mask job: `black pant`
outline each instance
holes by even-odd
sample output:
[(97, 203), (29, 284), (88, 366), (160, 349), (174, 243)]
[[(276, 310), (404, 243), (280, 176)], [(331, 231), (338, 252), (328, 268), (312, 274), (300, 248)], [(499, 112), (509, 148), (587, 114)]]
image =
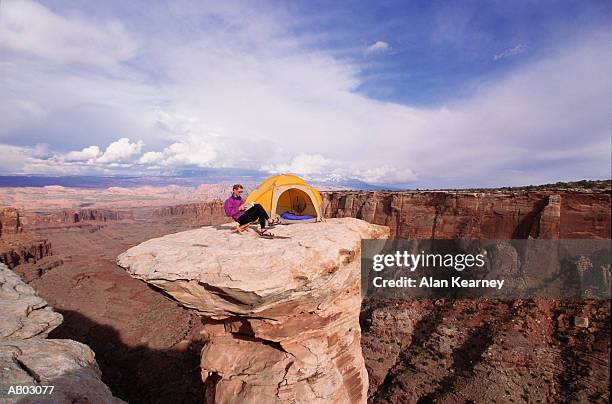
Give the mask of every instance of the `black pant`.
[(259, 204), (255, 204), (255, 205), (244, 212), (238, 219), (238, 224), (242, 225), (246, 224), (255, 220), (258, 220), (260, 225), (263, 230), (266, 226), (266, 222), (269, 218), (269, 217), (264, 208)]

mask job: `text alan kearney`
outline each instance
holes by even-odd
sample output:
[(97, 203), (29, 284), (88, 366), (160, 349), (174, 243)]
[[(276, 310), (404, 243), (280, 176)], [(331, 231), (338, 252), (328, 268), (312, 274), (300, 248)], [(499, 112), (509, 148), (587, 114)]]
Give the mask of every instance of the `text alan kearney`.
[(375, 277), (373, 280), (373, 286), (379, 288), (495, 288), (499, 290), (503, 287), (504, 280), (488, 279), (464, 279), (458, 276), (452, 277), (449, 279), (436, 279), (432, 277), (421, 277), (420, 280), (413, 278), (403, 276), (398, 279), (385, 279), (381, 277)]

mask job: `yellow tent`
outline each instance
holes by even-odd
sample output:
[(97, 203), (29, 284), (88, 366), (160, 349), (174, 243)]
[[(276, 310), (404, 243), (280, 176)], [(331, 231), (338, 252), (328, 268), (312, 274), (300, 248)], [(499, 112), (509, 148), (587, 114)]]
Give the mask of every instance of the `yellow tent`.
[(314, 216), (317, 222), (323, 219), (321, 211), (322, 198), (319, 192), (298, 176), (290, 174), (281, 174), (269, 178), (262, 182), (257, 189), (251, 192), (246, 199), (244, 203), (257, 203), (261, 204), (271, 218), (279, 217), (282, 213), (287, 212), (299, 215), (305, 215)]

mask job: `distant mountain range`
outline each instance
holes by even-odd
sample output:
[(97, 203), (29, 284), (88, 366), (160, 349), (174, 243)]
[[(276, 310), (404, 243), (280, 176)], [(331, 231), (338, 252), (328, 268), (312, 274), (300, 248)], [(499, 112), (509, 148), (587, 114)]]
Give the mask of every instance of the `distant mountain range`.
[[(271, 175), (254, 170), (224, 169), (211, 169), (206, 171), (198, 170), (187, 170), (171, 176), (58, 176), (36, 175), (12, 175), (0, 176), (0, 187), (41, 187), (55, 185), (67, 187), (86, 188), (127, 187), (148, 186), (165, 186), (169, 185), (196, 186), (201, 184), (226, 183), (250, 183), (257, 184)], [(391, 187), (374, 185), (355, 179), (348, 179), (334, 178), (329, 180), (319, 181), (314, 180), (310, 181), (314, 186), (333, 189), (371, 190), (394, 189)]]

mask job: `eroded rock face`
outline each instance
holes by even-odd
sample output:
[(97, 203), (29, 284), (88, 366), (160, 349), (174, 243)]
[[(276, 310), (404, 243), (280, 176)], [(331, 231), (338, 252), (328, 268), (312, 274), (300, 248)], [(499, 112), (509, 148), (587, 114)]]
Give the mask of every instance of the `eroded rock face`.
[(162, 207), (155, 210), (153, 214), (157, 217), (180, 216), (189, 216), (194, 224), (203, 225), (221, 224), (233, 221), (227, 217), (224, 211), (223, 202), (218, 200), (208, 202), (183, 204)]
[[(43, 299), (38, 296), (32, 287), (26, 284), (14, 273), (4, 265), (0, 264), (0, 347), (0, 380), (2, 403), (73, 403), (77, 402), (104, 403), (123, 403), (114, 397), (109, 389), (100, 379), (101, 373), (95, 360), (95, 354), (87, 345), (70, 340), (45, 339), (52, 330), (61, 324), (62, 316), (51, 309)], [(15, 394), (7, 395), (9, 386), (54, 386), (54, 390), (47, 395), (27, 395)]]
[(17, 209), (10, 207), (5, 208), (0, 208), (0, 236), (8, 234), (16, 234), (22, 232), (22, 224), (21, 224), (19, 211)]
[(11, 269), (19, 265), (27, 263), (35, 263), (41, 259), (52, 255), (52, 247), (50, 242), (46, 239), (37, 238), (29, 235), (24, 235), (7, 239), (5, 236), (0, 242), (0, 262), (6, 265)]
[(232, 225), (213, 226), (169, 235), (142, 243), (120, 255), (117, 262), (133, 276), (160, 288), (183, 305), (203, 315), (208, 342), (202, 351), (201, 359), (202, 375), (207, 387), (208, 401), (249, 403), (298, 402), (366, 402), (368, 381), (360, 345), (360, 240), (366, 238), (387, 238), (389, 229), (352, 218), (326, 220), (322, 223), (312, 223), (275, 227), (276, 240), (262, 239), (252, 232), (239, 235), (231, 232)]

